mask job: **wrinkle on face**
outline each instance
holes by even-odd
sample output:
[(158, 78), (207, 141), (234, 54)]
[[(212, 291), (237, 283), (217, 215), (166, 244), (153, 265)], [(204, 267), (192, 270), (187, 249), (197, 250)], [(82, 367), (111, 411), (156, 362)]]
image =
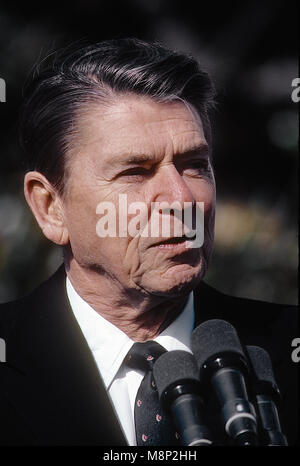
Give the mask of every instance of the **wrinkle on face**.
[[(196, 147), (206, 147), (207, 143), (199, 115), (181, 102), (158, 103), (149, 98), (130, 95), (121, 98), (105, 108), (93, 106), (89, 115), (85, 115), (78, 132), (80, 143), (72, 158), (72, 166), (68, 187), (68, 196), (65, 203), (65, 215), (70, 234), (73, 256), (71, 260), (87, 270), (97, 266), (105, 272), (102, 276), (110, 277), (110, 286), (115, 288), (115, 300), (121, 301), (134, 290), (148, 296), (151, 301), (151, 296), (168, 296), (183, 290), (188, 290), (200, 281), (204, 274), (212, 246), (214, 222), (215, 188), (213, 174), (196, 177), (183, 175), (178, 172), (177, 167), (186, 152)], [(127, 194), (128, 203), (138, 201), (147, 203), (149, 216), (151, 202), (164, 200), (172, 202), (178, 198), (181, 203), (185, 200), (205, 203), (206, 208), (205, 213), (206, 225), (204, 246), (189, 252), (179, 258), (164, 250), (150, 247), (152, 239), (139, 236), (122, 238), (98, 238), (95, 227), (97, 222), (96, 207), (99, 202), (109, 201), (118, 205), (119, 194)], [(128, 161), (124, 169), (124, 159), (143, 155), (149, 158), (139, 165), (147, 167), (156, 165), (153, 173), (139, 183), (123, 176), (122, 171), (134, 164), (134, 160)], [(105, 279), (95, 276), (98, 289), (105, 288)]]

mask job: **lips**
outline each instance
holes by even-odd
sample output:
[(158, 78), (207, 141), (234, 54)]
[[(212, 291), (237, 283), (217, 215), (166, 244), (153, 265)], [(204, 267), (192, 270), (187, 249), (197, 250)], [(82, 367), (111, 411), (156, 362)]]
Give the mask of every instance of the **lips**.
[(195, 237), (189, 238), (185, 235), (181, 237), (174, 237), (163, 240), (152, 245), (153, 248), (153, 246), (172, 245), (178, 245), (186, 242), (187, 241), (192, 241), (194, 238)]

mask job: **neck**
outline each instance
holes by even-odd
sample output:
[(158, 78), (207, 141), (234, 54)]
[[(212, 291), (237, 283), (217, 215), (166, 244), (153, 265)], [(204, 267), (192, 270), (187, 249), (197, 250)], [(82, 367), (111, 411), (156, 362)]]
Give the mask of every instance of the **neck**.
[(77, 293), (98, 313), (129, 336), (132, 340), (141, 342), (153, 339), (161, 333), (166, 327), (172, 323), (185, 307), (188, 298), (187, 294), (180, 298), (169, 298), (159, 297), (141, 290), (124, 289), (119, 283), (98, 270), (82, 267), (73, 260), (65, 264), (68, 277)]

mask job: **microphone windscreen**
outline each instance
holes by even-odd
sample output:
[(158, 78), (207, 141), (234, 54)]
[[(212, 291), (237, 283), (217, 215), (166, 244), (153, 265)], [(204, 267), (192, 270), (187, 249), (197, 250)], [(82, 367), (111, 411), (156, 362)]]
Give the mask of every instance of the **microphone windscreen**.
[(266, 382), (276, 386), (276, 383), (273, 371), (272, 364), (270, 357), (267, 351), (260, 347), (256, 346), (246, 346), (247, 352), (253, 371), (257, 381), (262, 382)]
[(218, 319), (213, 319), (206, 321), (197, 327), (192, 334), (192, 350), (196, 359), (200, 370), (207, 361), (221, 354), (228, 353), (234, 353), (245, 359), (243, 350), (239, 338), (235, 329), (231, 324), (226, 321)]
[(160, 356), (155, 363), (153, 369), (153, 374), (159, 395), (161, 398), (162, 393), (172, 385), (184, 380), (191, 380), (199, 383), (197, 364), (193, 355), (187, 351), (179, 350), (175, 350), (164, 353)]

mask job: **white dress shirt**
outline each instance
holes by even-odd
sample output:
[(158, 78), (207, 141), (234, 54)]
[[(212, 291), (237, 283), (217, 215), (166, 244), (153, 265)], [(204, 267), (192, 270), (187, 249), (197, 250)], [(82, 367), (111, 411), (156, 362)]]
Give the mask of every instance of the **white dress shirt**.
[[(101, 316), (85, 301), (78, 295), (67, 276), (66, 283), (67, 293), (72, 310), (91, 351), (123, 431), (129, 445), (136, 445), (134, 419), (134, 405), (137, 392), (144, 375), (142, 371), (129, 368), (122, 364), (125, 357), (132, 346), (135, 342), (121, 330)], [(182, 313), (158, 336), (154, 340), (160, 344), (167, 350), (183, 350), (191, 352), (191, 336), (194, 325), (194, 311), (193, 294), (191, 291), (186, 305)]]

